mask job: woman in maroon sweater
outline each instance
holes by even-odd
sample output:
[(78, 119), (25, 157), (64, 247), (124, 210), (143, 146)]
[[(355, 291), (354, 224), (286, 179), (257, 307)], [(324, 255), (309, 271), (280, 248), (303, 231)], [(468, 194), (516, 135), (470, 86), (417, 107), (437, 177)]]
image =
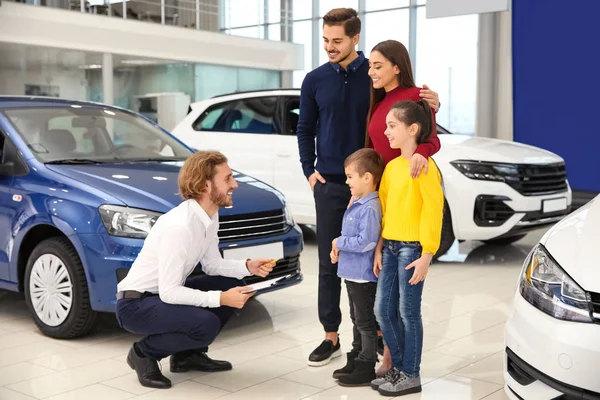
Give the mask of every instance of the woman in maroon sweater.
[[(416, 87), (413, 77), (411, 61), (407, 50), (403, 44), (394, 40), (387, 40), (376, 45), (371, 52), (369, 59), (370, 68), (368, 73), (372, 79), (371, 98), (371, 103), (366, 141), (366, 146), (373, 148), (381, 155), (386, 164), (393, 159), (400, 156), (400, 149), (391, 149), (388, 139), (384, 133), (386, 129), (386, 116), (391, 106), (400, 101), (407, 100), (417, 101), (422, 100), (419, 95), (421, 88)], [(411, 175), (414, 179), (419, 175), (422, 169), (427, 167), (427, 158), (433, 155), (439, 151), (440, 145), (435, 122), (435, 114), (433, 114), (434, 121), (432, 134), (428, 142), (418, 146), (416, 151), (411, 160)]]
[[(386, 117), (390, 109), (395, 103), (405, 100), (418, 101), (422, 100), (419, 95), (421, 88), (416, 87), (412, 72), (412, 67), (408, 51), (402, 43), (394, 40), (387, 40), (376, 45), (371, 52), (369, 59), (370, 68), (368, 73), (372, 79), (371, 98), (371, 103), (368, 120), (368, 129), (366, 137), (366, 147), (374, 148), (376, 152), (380, 154), (386, 164), (393, 159), (401, 155), (400, 150), (391, 148), (387, 137), (384, 133), (387, 127), (386, 122)], [(435, 122), (435, 113), (432, 111), (433, 116), (432, 133), (428, 142), (419, 145), (411, 159), (411, 177), (417, 178), (423, 169), (427, 172), (427, 159), (439, 151), (440, 145)], [(378, 377), (384, 375), (392, 366), (391, 354), (385, 345), (382, 364), (377, 373)]]

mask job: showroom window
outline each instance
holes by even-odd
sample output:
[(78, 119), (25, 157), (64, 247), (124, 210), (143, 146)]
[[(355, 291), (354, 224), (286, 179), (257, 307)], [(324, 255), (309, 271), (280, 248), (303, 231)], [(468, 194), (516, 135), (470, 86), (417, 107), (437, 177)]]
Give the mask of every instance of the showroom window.
[(257, 97), (244, 99), (217, 105), (210, 108), (202, 114), (194, 124), (193, 128), (198, 131), (215, 131), (220, 132), (243, 133), (270, 134), (275, 132), (273, 123), (277, 99), (276, 97)]
[[(304, 70), (293, 72), (292, 86), (299, 89), (307, 73), (328, 61), (327, 54), (323, 51), (322, 28), (322, 16), (332, 8), (341, 7), (352, 7), (358, 10), (362, 23), (362, 39), (358, 47), (368, 57), (373, 47), (381, 41), (392, 39), (402, 42), (411, 53), (415, 83), (419, 86), (426, 84), (439, 94), (442, 107), (436, 116), (439, 123), (453, 133), (472, 135), (475, 129), (477, 66), (478, 16), (474, 15), (429, 19), (426, 18), (426, 0), (363, 0), (318, 0), (318, 15), (312, 16), (313, 1), (292, 1), (293, 42), (304, 46)], [(244, 21), (248, 23), (259, 21), (261, 13), (268, 15), (268, 20), (261, 23), (269, 24), (266, 35), (257, 29), (253, 31), (257, 35), (267, 36), (271, 39), (286, 40), (281, 34), (282, 19), (276, 19), (285, 12), (281, 8), (282, 1), (266, 0), (252, 0), (253, 8), (255, 3), (262, 9), (244, 16)], [(237, 0), (224, 0), (232, 4)], [(263, 10), (266, 1), (267, 11)], [(358, 8), (364, 4), (363, 10)]]
[(398, 9), (396, 10), (368, 13), (362, 18), (364, 22), (363, 29), (365, 33), (365, 55), (368, 57), (374, 46), (383, 41), (388, 40), (396, 40), (405, 45), (408, 50), (409, 44), (409, 9)]
[(440, 94), (441, 108), (436, 116), (437, 122), (451, 132), (472, 135), (474, 134), (475, 126), (477, 82), (477, 65), (478, 15), (472, 15), (443, 18), (427, 19), (425, 7), (418, 7), (417, 14), (416, 83), (420, 85), (426, 84)]
[(313, 44), (312, 39), (312, 21), (308, 20), (308, 21), (293, 22), (293, 39), (294, 43), (302, 44), (304, 47), (304, 71), (293, 71), (293, 86), (297, 88), (301, 87), (302, 82), (307, 73), (312, 69), (312, 48)]

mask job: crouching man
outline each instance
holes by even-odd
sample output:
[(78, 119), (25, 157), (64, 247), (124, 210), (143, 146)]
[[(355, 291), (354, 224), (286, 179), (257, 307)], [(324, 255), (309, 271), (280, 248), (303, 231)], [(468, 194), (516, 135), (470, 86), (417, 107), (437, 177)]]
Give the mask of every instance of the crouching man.
[[(159, 218), (146, 238), (142, 249), (126, 277), (118, 285), (116, 316), (120, 326), (131, 333), (145, 335), (143, 339), (134, 343), (127, 357), (128, 365), (135, 370), (142, 385), (153, 388), (171, 388), (171, 381), (160, 372), (158, 361), (170, 355), (170, 372), (203, 371), (221, 371), (233, 368), (229, 362), (213, 360), (207, 356), (206, 352), (236, 308), (242, 308), (252, 295), (241, 293), (249, 288), (243, 286), (242, 278), (252, 275), (266, 277), (275, 266), (270, 259), (225, 260), (221, 257), (218, 246), (218, 208), (232, 205), (232, 193), (238, 186), (227, 163), (226, 157), (219, 152), (197, 152), (187, 159), (179, 174), (179, 190), (184, 200), (181, 204)], [(199, 262), (206, 275), (188, 278)]]

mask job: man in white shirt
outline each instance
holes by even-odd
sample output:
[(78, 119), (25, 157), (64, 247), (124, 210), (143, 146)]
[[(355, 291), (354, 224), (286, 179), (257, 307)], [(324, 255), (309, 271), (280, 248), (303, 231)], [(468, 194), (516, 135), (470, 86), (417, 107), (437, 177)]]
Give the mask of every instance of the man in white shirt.
[[(212, 360), (205, 353), (236, 308), (242, 308), (253, 293), (241, 293), (251, 288), (241, 286), (243, 278), (252, 275), (265, 277), (272, 271), (274, 264), (271, 259), (225, 260), (221, 257), (218, 246), (218, 209), (232, 205), (232, 193), (238, 185), (233, 177), (225, 156), (217, 152), (197, 152), (186, 161), (179, 174), (179, 190), (185, 201), (158, 219), (146, 239), (142, 249), (126, 277), (118, 285), (116, 317), (121, 327), (132, 333), (146, 335), (143, 339), (133, 344), (127, 358), (128, 365), (135, 370), (141, 385), (154, 388), (170, 388), (172, 383), (160, 371), (158, 361), (170, 355), (170, 372), (230, 370), (230, 362)], [(188, 278), (199, 262), (206, 275)]]

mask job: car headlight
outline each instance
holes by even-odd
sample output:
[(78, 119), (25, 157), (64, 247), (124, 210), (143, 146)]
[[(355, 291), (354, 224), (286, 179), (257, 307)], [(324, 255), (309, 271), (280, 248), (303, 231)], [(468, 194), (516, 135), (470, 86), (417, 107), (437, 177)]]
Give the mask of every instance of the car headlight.
[(589, 296), (553, 259), (542, 245), (538, 245), (529, 255), (525, 262), (519, 286), (520, 293), (529, 303), (552, 317), (562, 320), (580, 322), (593, 322)]
[(287, 225), (293, 226), (294, 224), (294, 220), (291, 212), (288, 205), (286, 205), (285, 208), (285, 221)]
[(109, 235), (116, 236), (134, 238), (146, 238), (151, 229), (161, 214), (156, 212), (126, 207), (111, 205), (104, 205), (99, 208), (99, 212), (104, 225)]
[(464, 160), (457, 160), (450, 163), (452, 165), (464, 175), (471, 179), (482, 180), (505, 182), (515, 181), (519, 181), (519, 171), (517, 165), (508, 164), (492, 163)]

